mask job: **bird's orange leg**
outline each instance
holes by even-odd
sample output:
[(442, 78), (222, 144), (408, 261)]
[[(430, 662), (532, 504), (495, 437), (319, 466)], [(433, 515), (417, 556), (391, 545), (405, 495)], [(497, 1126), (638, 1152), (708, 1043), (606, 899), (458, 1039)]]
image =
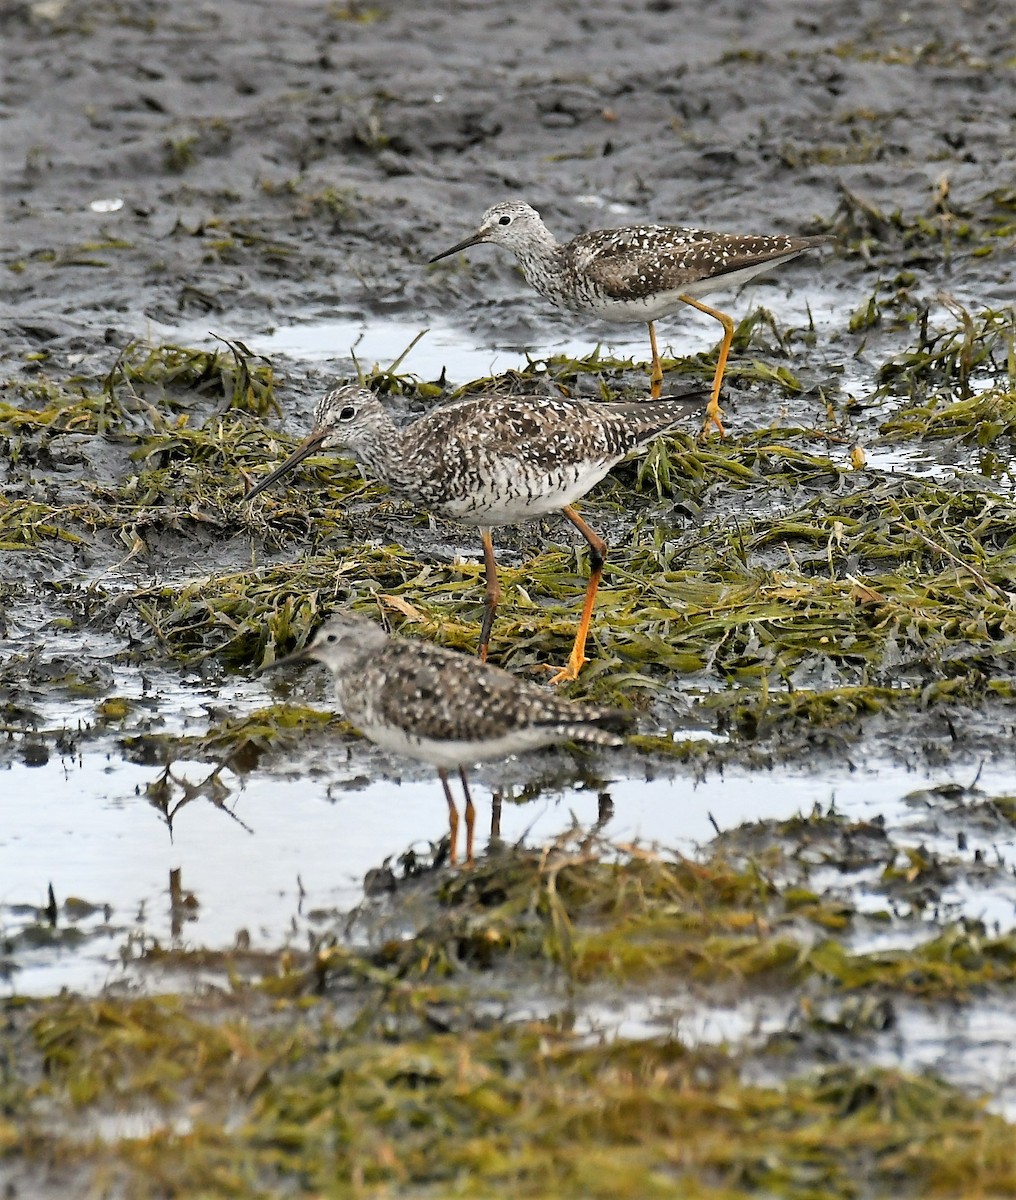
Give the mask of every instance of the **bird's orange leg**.
[(590, 550), (590, 576), (582, 613), (568, 664), (552, 677), (550, 683), (559, 683), (576, 679), (581, 667), (586, 660), (584, 651), (596, 595), (602, 574), (607, 547), (606, 542), (594, 532), (571, 506), (566, 506), (560, 511), (582, 534), (588, 542)]
[(439, 777), (441, 781), (448, 806), (449, 816), (450, 840), (449, 863), (453, 866), (457, 864), (457, 839), (459, 823), (459, 816), (450, 787), (446, 771), (442, 768), (438, 768)]
[(650, 379), (651, 397), (658, 400), (662, 393), (663, 371), (658, 351), (654, 321), (649, 321), (648, 326), (652, 355), (652, 361)]
[(706, 410), (703, 433), (707, 432), (711, 426), (715, 426), (721, 437), (725, 437), (725, 431), (721, 420), (722, 414), (719, 404), (719, 395), (734, 332), (734, 323), (731, 317), (723, 312), (708, 306), (686, 294), (682, 294), (679, 298), (701, 312), (712, 317), (722, 324), (724, 332), (721, 344), (710, 397)]
[(466, 852), (466, 866), (474, 866), (474, 840), (475, 810), (471, 796), (465, 769), (460, 766), (459, 773), (465, 797)]
[(481, 661), (486, 661), (491, 632), (501, 594), (490, 527), (482, 527), (481, 531), (485, 568), (486, 591), (484, 611), (478, 653)]

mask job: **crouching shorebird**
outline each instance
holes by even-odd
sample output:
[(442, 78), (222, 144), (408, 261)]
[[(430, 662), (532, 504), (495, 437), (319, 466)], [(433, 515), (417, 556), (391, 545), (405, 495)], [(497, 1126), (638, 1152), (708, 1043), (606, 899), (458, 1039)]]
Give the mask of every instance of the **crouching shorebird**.
[(455, 864), (459, 817), (447, 774), (451, 769), (459, 772), (465, 798), (466, 861), (472, 863), (475, 814), (465, 769), (477, 763), (571, 741), (607, 746), (623, 745), (622, 731), (631, 721), (619, 710), (575, 704), (493, 666), (428, 642), (391, 638), (377, 623), (350, 611), (331, 617), (304, 648), (274, 663), (274, 668), (314, 658), (333, 672), (338, 706), (345, 716), (364, 736), (382, 748), (436, 766), (449, 810), (451, 863)]
[(486, 595), (478, 654), (485, 660), (500, 593), (491, 529), (560, 511), (580, 532), (589, 544), (591, 572), (584, 605), (569, 662), (551, 682), (575, 679), (585, 659), (585, 645), (607, 546), (571, 506), (623, 459), (646, 448), (690, 412), (700, 408), (700, 401), (666, 400), (628, 404), (605, 404), (563, 397), (478, 395), (433, 410), (400, 429), (370, 390), (347, 384), (328, 393), (317, 404), (312, 431), (286, 460), (246, 492), (244, 501), (254, 498), (312, 453), (345, 446), (365, 469), (396, 493), (438, 515), (479, 527), (484, 552)]
[(658, 399), (663, 378), (653, 322), (687, 304), (720, 322), (724, 329), (703, 429), (713, 424), (723, 436), (719, 395), (734, 330), (731, 316), (696, 299), (716, 290), (736, 288), (756, 276), (813, 248), (836, 241), (830, 236), (739, 235), (682, 227), (643, 225), (588, 231), (563, 244), (557, 241), (534, 208), (523, 202), (504, 202), (486, 210), (475, 233), (428, 260), (432, 263), (480, 243), (503, 245), (515, 255), (529, 284), (556, 306), (613, 322), (647, 321), (652, 355), (651, 394)]

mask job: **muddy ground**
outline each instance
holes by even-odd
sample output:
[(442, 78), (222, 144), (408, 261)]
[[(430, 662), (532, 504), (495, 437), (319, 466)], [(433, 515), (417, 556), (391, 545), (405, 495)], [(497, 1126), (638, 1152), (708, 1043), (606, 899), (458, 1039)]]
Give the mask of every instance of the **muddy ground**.
[[(0, 607), (5, 767), (55, 767), (90, 752), (158, 769), (180, 757), (243, 774), (290, 779), (341, 745), (347, 783), (399, 772), (333, 721), (321, 678), (268, 687), (252, 670), (305, 637), (331, 604), (350, 599), (414, 633), (471, 648), (482, 600), (472, 539), (363, 487), (350, 465), (317, 464), (251, 511), (241, 493), (305, 431), (320, 390), (357, 372), (345, 342), (327, 359), (248, 355), (272, 330), (327, 320), (450, 326), (467, 346), (519, 350), (617, 335), (550, 308), (491, 247), (427, 267), (501, 198), (528, 199), (562, 239), (593, 226), (645, 220), (751, 232), (834, 233), (839, 243), (718, 304), (742, 319), (723, 394), (730, 435), (723, 444), (686, 432), (600, 489), (586, 510), (614, 547), (588, 669), (571, 694), (633, 706), (640, 737), (611, 767), (631, 777), (691, 780), (726, 770), (827, 772), (929, 762), (954, 781), (988, 767), (993, 791), (929, 792), (914, 830), (822, 817), (728, 833), (697, 866), (581, 837), (486, 864), (475, 885), (448, 871), (443, 855), (401, 861), (399, 829), (378, 849), (387, 906), (281, 952), (192, 959), (178, 947), (133, 946), (140, 971), (119, 995), (9, 1002), (0, 1065), (0, 1179), (13, 1197), (60, 1195), (1016, 1195), (1011, 1069), (979, 1087), (1011, 1036), (1016, 959), (1010, 910), (1016, 637), (1013, 508), (1016, 20), (1008, 3), (641, 3), (39, 3), (2, 4), (3, 284), (0, 351)], [(585, 571), (567, 532), (551, 521), (501, 536), (508, 588), (493, 655), (518, 672), (566, 654)], [(636, 363), (554, 357), (495, 385), (638, 397), (646, 385)], [(594, 1015), (674, 998), (740, 1013), (728, 1040), (705, 1044), (677, 1016), (601, 1042)], [(405, 346), (358, 366), (401, 413), (419, 411), (472, 382), (454, 362), (422, 379), (387, 369)], [(70, 919), (41, 903), (29, 923), (1, 882), (5, 975)], [(682, 348), (702, 320), (694, 313), (661, 322), (673, 394), (703, 391), (714, 359)], [(595, 793), (600, 767), (551, 755), (484, 774), (526, 792), (576, 776)], [(143, 793), (164, 818), (177, 799), (223, 802), (214, 780), (192, 797), (167, 775)], [(937, 1055), (913, 1054), (914, 1029), (928, 1027)]]
[[(884, 4), (713, 6), (703, 15), (671, 3), (560, 6), (550, 19), (540, 4), (398, 6), (287, 4), (277, 19), (275, 5), (84, 5), (54, 3), (4, 5), (5, 260), (8, 271), (4, 353), (13, 368), (29, 350), (46, 349), (55, 368), (69, 353), (107, 364), (108, 349), (144, 332), (147, 320), (176, 325), (193, 316), (237, 338), (314, 313), (408, 314), (421, 321), (448, 315), (483, 338), (527, 340), (548, 323), (577, 325), (521, 289), (514, 265), (491, 250), (427, 271), (424, 260), (470, 230), (485, 207), (504, 196), (527, 196), (561, 237), (624, 219), (791, 233), (843, 227), (844, 188), (887, 214), (932, 215), (943, 179), (957, 211), (1012, 183), (1011, 13), (1005, 4), (932, 4), (892, 13)], [(831, 289), (852, 309), (879, 280), (907, 267), (924, 296), (944, 287), (988, 302), (1013, 300), (1007, 263), (944, 252), (900, 253), (857, 253), (798, 263), (776, 281)], [(843, 360), (852, 350), (817, 347), (818, 361)], [(93, 201), (123, 198), (116, 214), (91, 211)]]

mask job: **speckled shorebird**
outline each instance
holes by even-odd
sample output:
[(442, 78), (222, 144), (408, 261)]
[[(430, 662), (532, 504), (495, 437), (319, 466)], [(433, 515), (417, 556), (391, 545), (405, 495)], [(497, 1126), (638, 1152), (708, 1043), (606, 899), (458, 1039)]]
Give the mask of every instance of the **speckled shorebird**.
[(459, 818), (447, 772), (458, 769), (465, 797), (466, 860), (472, 863), (475, 814), (465, 769), (477, 763), (574, 740), (608, 747), (624, 744), (618, 733), (630, 723), (627, 715), (617, 710), (572, 703), (501, 669), (440, 646), (417, 640), (391, 638), (376, 622), (349, 611), (332, 616), (304, 648), (273, 665), (278, 666), (314, 658), (332, 670), (339, 709), (364, 736), (382, 748), (436, 766), (448, 806), (451, 838), (450, 859), (455, 864)]
[(606, 542), (588, 526), (572, 506), (625, 457), (641, 451), (690, 412), (700, 408), (700, 401), (663, 400), (630, 404), (606, 404), (565, 397), (477, 395), (433, 410), (400, 429), (370, 390), (349, 384), (327, 393), (317, 404), (312, 431), (285, 461), (246, 493), (244, 500), (253, 499), (312, 452), (346, 446), (364, 469), (398, 493), (436, 515), (479, 527), (485, 561), (486, 599), (478, 653), (485, 660), (500, 593), (491, 529), (560, 511), (580, 532), (589, 544), (591, 571), (583, 610), (568, 664), (554, 676), (553, 683), (576, 678), (585, 657), (584, 648), (606, 551)]
[(734, 331), (733, 318), (695, 298), (720, 289), (737, 288), (750, 279), (813, 248), (836, 240), (828, 236), (739, 235), (692, 228), (651, 225), (629, 226), (585, 232), (565, 244), (559, 243), (533, 207), (523, 202), (504, 202), (486, 210), (475, 233), (430, 259), (431, 263), (478, 244), (491, 243), (506, 247), (515, 255), (529, 284), (558, 307), (614, 322), (647, 321), (652, 352), (651, 395), (658, 399), (663, 377), (653, 322), (687, 304), (721, 322), (723, 332), (704, 428), (714, 425), (723, 436), (719, 394)]

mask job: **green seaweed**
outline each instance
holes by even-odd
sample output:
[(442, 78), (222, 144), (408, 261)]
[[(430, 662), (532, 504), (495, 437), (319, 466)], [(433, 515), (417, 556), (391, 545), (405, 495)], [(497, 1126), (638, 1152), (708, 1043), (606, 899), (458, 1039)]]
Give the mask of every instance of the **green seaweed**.
[[(831, 430), (768, 429), (702, 445), (689, 432), (658, 440), (644, 457), (620, 467), (583, 505), (587, 517), (612, 542), (593, 624), (593, 654), (575, 691), (615, 704), (647, 704), (692, 686), (707, 721), (748, 741), (766, 736), (779, 725), (846, 725), (871, 714), (949, 701), (984, 702), (1016, 663), (1016, 628), (1009, 599), (1016, 567), (1012, 506), (1000, 493), (847, 467), (845, 438)], [(399, 529), (422, 525), (426, 517), (394, 502), (341, 459), (315, 457), (250, 507), (239, 503), (245, 486), (292, 445), (290, 437), (269, 432), (250, 414), (273, 405), (271, 374), (236, 345), (224, 352), (131, 349), (111, 373), (102, 392), (73, 395), (36, 379), (6, 419), (29, 455), (31, 439), (83, 428), (126, 438), (135, 470), (114, 486), (92, 484), (76, 504), (13, 499), (0, 507), (0, 541), (7, 550), (44, 550), (48, 543), (107, 543), (142, 561), (164, 537), (238, 537), (289, 556), (286, 561), (111, 592), (101, 579), (74, 601), (96, 620), (130, 618), (137, 644), (169, 660), (192, 663), (213, 658), (234, 669), (258, 668), (303, 642), (331, 607), (347, 603), (383, 613), (406, 632), (472, 650), (484, 599), (480, 562), (430, 562), (396, 542)], [(542, 538), (530, 537), (518, 565), (501, 557), (504, 596), (492, 646), (495, 659), (524, 672), (565, 657), (584, 587), (585, 565), (550, 526)], [(376, 386), (426, 397), (418, 382), (389, 370), (371, 377)], [(1006, 339), (1008, 327), (989, 314), (974, 328), (975, 340)], [(146, 397), (157, 392), (169, 401), (157, 409)], [(196, 422), (190, 416), (198, 397), (206, 405)], [(381, 521), (393, 540), (375, 537)], [(842, 463), (828, 456), (841, 443)]]
[[(790, 822), (731, 832), (700, 861), (570, 834), (546, 849), (508, 851), (467, 873), (415, 876), (396, 939), (358, 947), (327, 940), (310, 953), (147, 951), (152, 967), (220, 972), (229, 985), (178, 995), (74, 997), (21, 1001), (9, 1008), (5, 1075), (0, 1076), (0, 1143), (8, 1156), (72, 1187), (114, 1179), (140, 1199), (168, 1194), (232, 1196), (434, 1194), (601, 1197), (782, 1195), (794, 1200), (882, 1193), (900, 1196), (1016, 1195), (1012, 1126), (933, 1074), (801, 1061), (802, 1030), (811, 1026), (828, 1038), (873, 1039), (888, 1027), (884, 996), (918, 996), (917, 1004), (968, 1004), (973, 993), (1013, 986), (1014, 941), (956, 926), (906, 951), (851, 954), (837, 938), (861, 919), (841, 896), (809, 887), (810, 865), (852, 851), (844, 870), (875, 864), (893, 847), (884, 830), (817, 812)], [(811, 984), (798, 1015), (762, 1044), (702, 1046), (675, 1035), (591, 1038), (574, 1025), (576, 1011), (605, 984), (669, 990), (720, 986), (781, 997), (804, 976)], [(528, 990), (538, 979), (545, 1017), (526, 1014)], [(548, 971), (567, 977), (570, 987), (547, 992)]]

